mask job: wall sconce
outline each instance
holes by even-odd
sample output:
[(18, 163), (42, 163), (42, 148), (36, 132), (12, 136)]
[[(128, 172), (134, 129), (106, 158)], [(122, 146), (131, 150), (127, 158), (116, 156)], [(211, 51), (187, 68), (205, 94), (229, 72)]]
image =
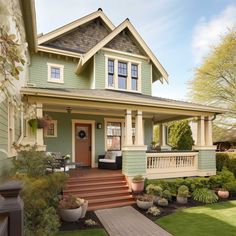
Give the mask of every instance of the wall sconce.
[(69, 107), (66, 107), (67, 114), (68, 112), (70, 114), (72, 110), (72, 107), (68, 106)]
[(97, 123), (97, 129), (102, 129), (102, 123)]

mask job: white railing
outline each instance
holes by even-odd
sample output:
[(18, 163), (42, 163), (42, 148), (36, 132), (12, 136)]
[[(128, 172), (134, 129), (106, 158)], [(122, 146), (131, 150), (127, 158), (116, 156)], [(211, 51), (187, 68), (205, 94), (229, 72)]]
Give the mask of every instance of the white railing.
[(147, 161), (147, 178), (149, 174), (150, 174), (158, 178), (162, 178), (161, 177), (165, 178), (191, 176), (195, 176), (197, 172), (198, 168), (198, 152), (168, 152), (164, 153), (159, 152), (161, 153), (146, 153)]

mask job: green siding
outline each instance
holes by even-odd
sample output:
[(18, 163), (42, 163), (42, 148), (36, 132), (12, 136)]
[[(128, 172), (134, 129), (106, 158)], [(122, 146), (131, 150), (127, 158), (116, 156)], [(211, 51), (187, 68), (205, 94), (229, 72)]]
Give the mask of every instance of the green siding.
[(215, 150), (199, 150), (198, 161), (198, 169), (201, 170), (215, 170), (216, 168), (216, 157)]
[(127, 176), (129, 176), (142, 175), (146, 173), (146, 151), (141, 150), (137, 151), (139, 150), (132, 151), (134, 150), (130, 150), (128, 151), (122, 151), (123, 158), (122, 167), (122, 173)]
[(95, 77), (96, 83), (95, 88), (98, 89), (104, 89), (106, 85), (106, 81), (105, 68), (105, 54), (107, 55), (125, 58), (125, 60), (130, 61), (134, 60), (135, 61), (141, 61), (141, 72), (142, 86), (141, 84), (143, 94), (151, 95), (152, 93), (152, 80), (151, 69), (151, 65), (147, 60), (125, 55), (122, 55), (118, 53), (115, 53), (100, 51), (94, 56), (95, 58), (95, 71), (96, 69)]
[(16, 111), (15, 116), (14, 122), (15, 130), (15, 141), (19, 141), (18, 140), (21, 134), (21, 121), (20, 112), (18, 111)]
[[(6, 151), (8, 150), (8, 109), (7, 100), (4, 100), (4, 101), (0, 103), (0, 149), (2, 149)], [(0, 154), (1, 156), (1, 151)]]
[[(29, 69), (29, 82), (36, 85), (38, 87), (68, 88), (89, 89), (90, 87), (90, 79), (91, 67), (87, 66), (81, 74), (80, 76), (75, 75), (75, 70), (78, 63), (79, 62), (74, 62), (70, 60), (59, 59), (54, 57), (49, 57), (45, 54), (42, 56), (38, 54), (31, 56), (31, 63)], [(62, 84), (49, 82), (47, 81), (48, 77), (48, 68), (47, 63), (51, 63), (64, 65), (64, 83)]]

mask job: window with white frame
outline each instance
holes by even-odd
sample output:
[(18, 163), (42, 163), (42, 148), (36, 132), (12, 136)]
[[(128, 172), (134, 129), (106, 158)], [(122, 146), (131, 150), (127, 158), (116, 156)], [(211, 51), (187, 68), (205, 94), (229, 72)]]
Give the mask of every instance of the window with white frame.
[(107, 136), (106, 141), (107, 139), (106, 148), (109, 152), (111, 150), (116, 151), (121, 150), (121, 143), (122, 129), (121, 122), (107, 122), (106, 128), (107, 130)]
[(45, 137), (57, 137), (57, 120), (51, 120), (50, 123), (47, 128), (44, 133)]
[(122, 58), (117, 57), (111, 58), (108, 56), (106, 56), (106, 68), (107, 88), (121, 90), (126, 90), (132, 92), (141, 92), (141, 62), (137, 61), (127, 61)]
[(48, 67), (48, 82), (59, 83), (64, 83), (64, 67), (63, 65), (47, 63)]

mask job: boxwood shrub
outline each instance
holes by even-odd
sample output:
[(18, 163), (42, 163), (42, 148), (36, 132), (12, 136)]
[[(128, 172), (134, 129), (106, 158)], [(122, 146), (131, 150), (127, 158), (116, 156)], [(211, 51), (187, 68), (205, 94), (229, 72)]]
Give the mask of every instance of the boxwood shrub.
[(216, 153), (216, 165), (217, 171), (222, 171), (222, 170), (224, 166), (228, 168), (227, 169), (234, 173), (235, 178), (236, 176), (236, 153), (232, 152), (219, 152), (221, 153)]

